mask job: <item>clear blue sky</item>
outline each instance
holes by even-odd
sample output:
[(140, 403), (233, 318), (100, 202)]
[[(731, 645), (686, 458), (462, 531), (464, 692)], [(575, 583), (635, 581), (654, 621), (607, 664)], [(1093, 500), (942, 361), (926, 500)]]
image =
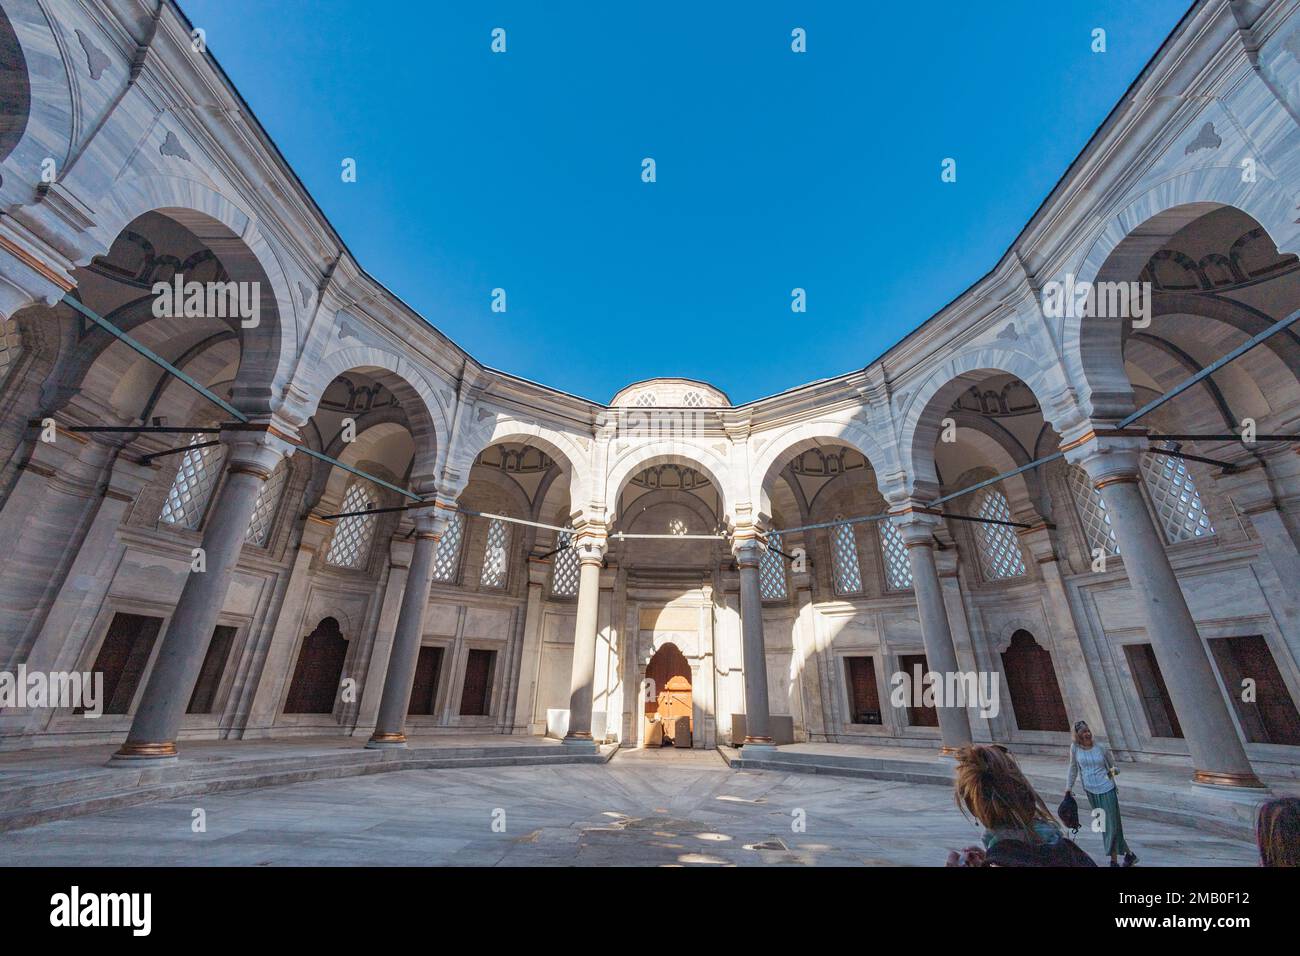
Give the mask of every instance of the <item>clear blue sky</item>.
[[(914, 3), (604, 3), (359, 0), (180, 0), (215, 55), (363, 267), (483, 363), (602, 402), (637, 379), (675, 375), (710, 381), (738, 403), (866, 365), (990, 269), (1188, 7), (1188, 0), (1015, 0)], [(794, 287), (807, 289), (807, 314), (789, 310)], [(794, 27), (807, 30), (807, 54), (789, 49)], [(941, 183), (941, 161), (957, 160), (957, 183)], [(506, 29), (507, 53), (489, 50), (494, 27)], [(657, 160), (657, 183), (640, 181), (644, 157)], [(1093, 28), (1107, 30), (1107, 53), (1091, 52)], [(506, 289), (508, 312), (490, 311), (494, 287)], [(340, 180), (343, 157), (357, 160), (357, 182)]]

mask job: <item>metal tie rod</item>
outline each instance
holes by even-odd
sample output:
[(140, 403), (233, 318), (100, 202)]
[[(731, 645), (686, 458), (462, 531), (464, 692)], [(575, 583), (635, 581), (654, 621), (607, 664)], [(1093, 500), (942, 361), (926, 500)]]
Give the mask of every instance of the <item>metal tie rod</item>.
[(727, 536), (720, 534), (673, 534), (627, 533), (619, 531), (608, 535), (612, 539), (618, 540), (631, 539), (660, 539), (683, 540), (725, 540)]
[[(1300, 310), (1296, 310), (1284, 319), (1280, 320), (1182, 382), (1172, 389), (1143, 406), (1116, 424), (1117, 429), (1126, 427), (1193, 386), (1274, 335), (1288, 328), (1300, 319)], [(1063, 456), (1063, 452), (1057, 452), (1030, 462), (1025, 465), (937, 499), (930, 503), (931, 507), (950, 501), (1005, 479), (1048, 463)], [(1189, 436), (1148, 436), (1153, 440), (1167, 439), (1204, 440), (1241, 440), (1239, 435), (1219, 436)], [(1257, 436), (1257, 440), (1297, 440), (1296, 436)]]
[[(64, 295), (62, 301), (144, 357), (169, 373), (232, 416), (240, 423), (249, 423), (249, 417), (185, 373), (69, 294)], [(420, 501), (427, 500), (420, 496), (361, 470), (348, 465), (334, 458), (300, 444), (296, 448), (311, 457), (333, 464), (353, 474), (363, 477), (413, 500)], [(219, 432), (220, 428), (175, 429), (152, 426), (140, 426), (128, 428), (96, 427), (88, 426), (71, 429), (75, 431), (91, 430), (102, 431), (134, 431), (175, 433), (182, 432)]]
[(1193, 375), (1177, 386), (1143, 406), (1119, 422), (1117, 428), (1126, 427), (1225, 366), (1232, 361), (1254, 348), (1273, 335), (1286, 329), (1300, 319), (1300, 308), (1285, 318), (1277, 322)]
[(769, 532), (761, 533), (765, 540), (769, 534), (787, 534), (833, 527), (850, 524), (877, 521), (890, 517), (888, 513), (856, 517), (789, 528), (779, 528)]
[(161, 367), (185, 384), (241, 422), (248, 422), (250, 418), (207, 388), (99, 315), (68, 293), (64, 295), (62, 301), (125, 344), (143, 356)]

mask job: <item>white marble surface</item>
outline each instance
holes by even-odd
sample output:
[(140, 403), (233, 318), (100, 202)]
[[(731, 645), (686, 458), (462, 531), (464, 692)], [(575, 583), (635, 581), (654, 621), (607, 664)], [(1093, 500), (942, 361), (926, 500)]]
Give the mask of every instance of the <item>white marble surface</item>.
[[(635, 865), (940, 865), (948, 851), (977, 841), (977, 830), (959, 813), (947, 788), (807, 775), (730, 770), (715, 751), (620, 751), (607, 766), (520, 767), (404, 772), (178, 800), (105, 813), (7, 833), (0, 843), (0, 865)], [(1126, 819), (1125, 832), (1145, 865), (1254, 865), (1253, 846), (1169, 825)], [(193, 833), (191, 825), (195, 808), (205, 810), (207, 832)], [(1098, 858), (1100, 836), (1081, 834), (1081, 845)], [(801, 810), (807, 829), (797, 833), (792, 826)]]

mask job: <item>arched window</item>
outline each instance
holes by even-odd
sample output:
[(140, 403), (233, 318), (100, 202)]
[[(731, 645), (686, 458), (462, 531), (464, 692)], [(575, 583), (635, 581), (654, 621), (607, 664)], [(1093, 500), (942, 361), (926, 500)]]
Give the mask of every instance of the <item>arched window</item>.
[(482, 588), (501, 589), (506, 587), (508, 576), (508, 552), (510, 540), (510, 529), (507, 523), (497, 518), (491, 518), (488, 527), (480, 582)]
[(1064, 703), (1049, 652), (1038, 644), (1028, 631), (1016, 630), (1007, 649), (1001, 655), (1004, 672), (1017, 726), (1022, 730), (1041, 731), (1068, 731), (1070, 727)]
[(762, 600), (781, 600), (787, 597), (786, 573), (783, 557), (778, 553), (781, 549), (781, 535), (774, 531), (768, 534), (768, 548), (763, 551), (759, 563), (760, 591)]
[(580, 561), (576, 550), (572, 545), (572, 533), (561, 531), (557, 543), (559, 549), (553, 557), (551, 591), (553, 596), (565, 598), (577, 596), (580, 573)]
[(439, 541), (434, 564), (433, 580), (443, 583), (451, 583), (456, 579), (460, 564), (461, 548), (464, 532), (465, 516), (457, 511), (450, 519)]
[[(985, 523), (975, 523), (974, 532), (984, 580), (1006, 579), (1026, 575), (1026, 569), (1015, 532), (1008, 525)], [(1012, 516), (1006, 498), (1000, 491), (989, 489), (982, 494), (977, 501), (974, 516), (992, 521), (1012, 521)]]
[[(1191, 475), (1181, 459), (1155, 451), (1141, 455), (1142, 471), (1153, 508), (1169, 542), (1174, 543), (1215, 534), (1214, 530)], [(1177, 450), (1173, 442), (1165, 443), (1164, 450), (1172, 451)]]
[(329, 565), (342, 568), (359, 569), (366, 567), (377, 522), (377, 516), (373, 514), (364, 515), (352, 513), (377, 508), (378, 500), (368, 481), (358, 479), (349, 486), (340, 505), (340, 512), (350, 516), (338, 519), (325, 561)]
[(901, 535), (896, 526), (886, 518), (876, 522), (883, 562), (887, 590), (899, 591), (912, 589), (912, 573), (906, 547)]
[(245, 538), (246, 542), (257, 547), (265, 547), (269, 541), (279, 503), (287, 484), (288, 471), (288, 459), (281, 458), (260, 490), (258, 496)]
[(159, 517), (158, 521), (191, 530), (196, 530), (200, 527), (212, 494), (220, 478), (227, 448), (208, 433), (196, 433), (191, 437), (188, 448), (183, 454)]
[(841, 524), (832, 527), (831, 536), (835, 589), (838, 594), (845, 595), (859, 594), (863, 591), (854, 526), (850, 524)]
[(1104, 501), (1086, 473), (1080, 466), (1070, 465), (1067, 471), (1067, 478), (1089, 550), (1094, 555), (1099, 548), (1103, 554), (1119, 555), (1119, 548)]

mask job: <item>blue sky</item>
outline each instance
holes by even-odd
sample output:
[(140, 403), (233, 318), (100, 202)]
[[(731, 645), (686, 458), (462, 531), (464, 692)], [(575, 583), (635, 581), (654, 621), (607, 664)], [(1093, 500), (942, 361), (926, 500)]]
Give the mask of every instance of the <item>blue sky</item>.
[[(311, 0), (179, 0), (209, 47), (363, 267), (483, 363), (602, 402), (631, 381), (673, 374), (712, 382), (738, 403), (864, 367), (991, 268), (1188, 7), (1188, 0), (1010, 0), (924, 3), (586, 3)], [(807, 313), (790, 311), (793, 288), (806, 288)], [(491, 30), (506, 29), (506, 54), (491, 53)], [(791, 52), (793, 28), (806, 29), (807, 53)], [(941, 162), (956, 159), (957, 182), (941, 182)], [(493, 288), (506, 289), (506, 313), (491, 311)], [(356, 159), (357, 182), (342, 182), (343, 158)], [(657, 182), (640, 180), (645, 156), (656, 161)], [(1106, 53), (1090, 50), (1096, 27), (1106, 29)]]

